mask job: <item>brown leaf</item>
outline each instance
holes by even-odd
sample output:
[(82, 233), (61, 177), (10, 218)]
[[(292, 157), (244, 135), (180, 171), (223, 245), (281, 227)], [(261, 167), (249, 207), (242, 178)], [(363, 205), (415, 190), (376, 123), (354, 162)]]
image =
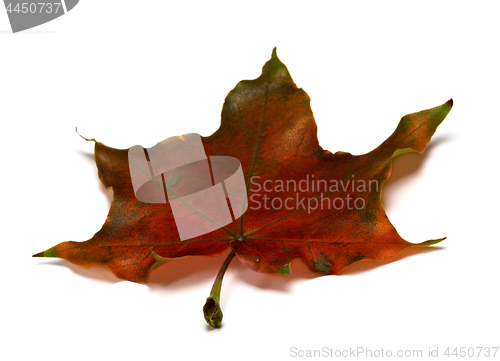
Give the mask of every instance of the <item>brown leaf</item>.
[(110, 268), (117, 277), (136, 282), (146, 282), (150, 270), (166, 260), (188, 256), (217, 256), (230, 247), (242, 263), (257, 272), (289, 274), (289, 263), (296, 258), (302, 259), (312, 271), (323, 274), (336, 274), (352, 264), (362, 260), (391, 260), (408, 247), (427, 246), (443, 240), (439, 239), (416, 244), (409, 243), (400, 237), (386, 215), (381, 202), (381, 191), (384, 181), (391, 175), (391, 158), (408, 151), (423, 152), (437, 127), (450, 111), (453, 103), (451, 99), (440, 106), (403, 117), (393, 134), (378, 147), (367, 154), (356, 156), (343, 152), (332, 153), (321, 148), (317, 139), (317, 127), (310, 108), (310, 99), (304, 91), (296, 87), (286, 67), (278, 58), (274, 49), (271, 59), (264, 65), (261, 77), (250, 81), (242, 81), (227, 95), (222, 112), (221, 126), (213, 135), (201, 139), (207, 156), (229, 156), (240, 160), (245, 177), (248, 194), (248, 208), (245, 214), (226, 226), (201, 236), (181, 241), (170, 203), (147, 203), (137, 200), (132, 183), (129, 165), (129, 151), (110, 148), (98, 142), (95, 143), (95, 157), (100, 179), (105, 186), (113, 188), (114, 196), (110, 211), (102, 229), (86, 242), (64, 242), (35, 256), (63, 258), (82, 266), (104, 265)]

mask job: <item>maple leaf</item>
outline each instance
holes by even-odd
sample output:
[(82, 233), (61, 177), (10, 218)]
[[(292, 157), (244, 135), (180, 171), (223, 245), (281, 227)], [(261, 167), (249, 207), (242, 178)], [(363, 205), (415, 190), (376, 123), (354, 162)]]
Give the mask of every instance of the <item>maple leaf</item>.
[(241, 81), (228, 95), (223, 106), (220, 127), (213, 135), (201, 138), (207, 156), (229, 156), (240, 160), (248, 198), (248, 208), (242, 216), (225, 226), (197, 237), (181, 241), (170, 202), (146, 203), (137, 199), (132, 182), (128, 150), (112, 149), (95, 140), (95, 156), (99, 177), (105, 187), (113, 189), (113, 199), (108, 216), (101, 230), (86, 242), (64, 242), (33, 256), (40, 257), (58, 257), (83, 266), (105, 265), (118, 277), (133, 282), (147, 282), (149, 272), (167, 260), (190, 256), (218, 256), (230, 247), (231, 251), (223, 265), (204, 308), (205, 319), (214, 327), (220, 327), (222, 316), (219, 304), (222, 277), (234, 255), (246, 266), (256, 272), (290, 274), (290, 261), (299, 258), (314, 272), (322, 274), (337, 274), (352, 264), (364, 260), (389, 261), (409, 247), (424, 247), (440, 242), (444, 238), (413, 244), (402, 239), (388, 219), (381, 202), (382, 185), (391, 173), (392, 158), (408, 151), (423, 152), (438, 126), (450, 111), (453, 104), (452, 99), (440, 106), (404, 116), (391, 136), (378, 147), (367, 154), (356, 156), (343, 152), (332, 153), (320, 147), (317, 137), (317, 127), (311, 111), (309, 96), (295, 85), (286, 67), (278, 58), (274, 49), (270, 60), (264, 65), (261, 76), (254, 80)]

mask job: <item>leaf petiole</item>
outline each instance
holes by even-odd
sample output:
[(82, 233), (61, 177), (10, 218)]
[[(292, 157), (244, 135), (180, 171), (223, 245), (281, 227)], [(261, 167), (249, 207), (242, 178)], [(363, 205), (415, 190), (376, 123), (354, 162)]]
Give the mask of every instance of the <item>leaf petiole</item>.
[(223, 277), (230, 263), (236, 254), (232, 250), (221, 267), (213, 285), (210, 296), (207, 299), (203, 309), (204, 316), (207, 323), (211, 326), (215, 328), (220, 328), (223, 316), (222, 311), (220, 307), (220, 295), (222, 284)]

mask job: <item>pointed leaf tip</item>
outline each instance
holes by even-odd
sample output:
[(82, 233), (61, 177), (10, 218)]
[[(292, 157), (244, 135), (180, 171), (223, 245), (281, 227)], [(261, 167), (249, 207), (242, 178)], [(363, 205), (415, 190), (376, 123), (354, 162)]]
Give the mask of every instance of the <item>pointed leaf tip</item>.
[(78, 131), (76, 126), (75, 129), (75, 130), (80, 137), (87, 141), (92, 141), (96, 142), (97, 141), (93, 138), (94, 139), (90, 139), (83, 137)]
[(287, 263), (280, 267), (277, 271), (278, 274), (289, 275), (291, 274), (291, 268), (290, 263)]
[(280, 87), (284, 83), (295, 86), (288, 70), (284, 63), (278, 58), (277, 53), (277, 48), (275, 47), (272, 52), (272, 56), (264, 65), (262, 69), (262, 75), (270, 81), (270, 87)]
[(439, 239), (429, 240), (421, 243), (415, 244), (414, 243), (414, 247), (425, 247), (433, 245), (441, 242), (447, 238), (448, 237), (444, 237)]
[(53, 249), (57, 247), (52, 247), (54, 248), (51, 248), (33, 255), (32, 257), (59, 257), (59, 254)]

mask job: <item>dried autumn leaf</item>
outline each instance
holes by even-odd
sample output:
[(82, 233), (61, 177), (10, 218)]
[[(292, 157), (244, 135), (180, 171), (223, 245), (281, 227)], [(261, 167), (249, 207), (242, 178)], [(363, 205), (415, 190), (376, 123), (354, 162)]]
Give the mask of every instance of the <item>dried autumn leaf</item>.
[(337, 274), (350, 265), (363, 260), (389, 261), (407, 248), (427, 246), (442, 241), (438, 239), (416, 244), (409, 243), (400, 237), (386, 215), (381, 202), (381, 187), (391, 172), (392, 158), (408, 151), (423, 152), (438, 126), (450, 111), (453, 103), (451, 99), (441, 106), (404, 116), (392, 135), (373, 151), (357, 157), (345, 152), (332, 153), (321, 148), (317, 139), (317, 127), (310, 108), (308, 95), (295, 85), (286, 67), (278, 58), (274, 49), (271, 59), (263, 66), (262, 76), (254, 80), (240, 82), (228, 95), (224, 103), (220, 128), (211, 136), (201, 138), (207, 156), (232, 156), (240, 161), (244, 172), (249, 206), (245, 214), (226, 226), (201, 236), (181, 241), (169, 202), (150, 204), (137, 200), (132, 183), (127, 150), (113, 149), (95, 141), (95, 157), (100, 179), (105, 187), (113, 187), (113, 199), (108, 216), (101, 230), (86, 242), (64, 242), (34, 256), (41, 257), (60, 257), (82, 266), (105, 265), (118, 277), (133, 282), (146, 282), (150, 271), (167, 260), (188, 256), (217, 256), (231, 247), (231, 253), (219, 275), (204, 310), (208, 322), (218, 328), (222, 317), (219, 305), (220, 286), (225, 269), (234, 255), (249, 268), (257, 272), (290, 274), (290, 261), (299, 258), (314, 272), (322, 274)]

